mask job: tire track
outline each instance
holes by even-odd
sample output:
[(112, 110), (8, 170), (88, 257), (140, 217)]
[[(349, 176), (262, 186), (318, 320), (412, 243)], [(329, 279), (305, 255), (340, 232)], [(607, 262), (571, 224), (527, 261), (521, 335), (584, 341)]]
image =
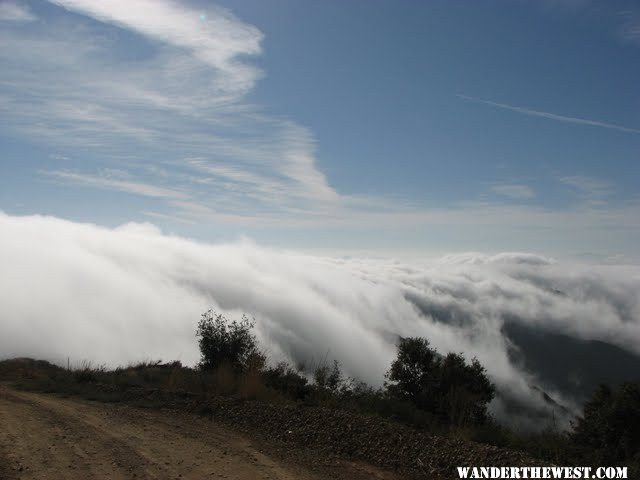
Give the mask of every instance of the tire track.
[(107, 405), (63, 399), (53, 396), (15, 391), (0, 385), (0, 461), (5, 460), (0, 469), (1, 479), (44, 479), (77, 480), (90, 478), (101, 479), (194, 479), (219, 478), (279, 480), (313, 479), (317, 476), (297, 468), (283, 466), (257, 449), (250, 441), (216, 424), (192, 416), (153, 411), (144, 411), (121, 405)]

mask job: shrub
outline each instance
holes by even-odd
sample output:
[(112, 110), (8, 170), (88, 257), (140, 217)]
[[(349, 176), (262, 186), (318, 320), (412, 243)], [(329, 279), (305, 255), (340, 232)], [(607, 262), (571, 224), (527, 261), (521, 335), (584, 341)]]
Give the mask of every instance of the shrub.
[(106, 368), (105, 366), (94, 367), (90, 361), (84, 360), (79, 368), (73, 371), (73, 375), (76, 382), (80, 383), (97, 382), (98, 380), (98, 375), (105, 372)]
[(429, 342), (423, 338), (401, 338), (398, 348), (397, 358), (392, 362), (391, 367), (385, 376), (387, 392), (391, 397), (407, 400), (420, 409), (433, 414), (443, 423), (459, 426), (483, 424), (487, 419), (487, 404), (492, 400), (495, 393), (495, 386), (488, 380), (484, 367), (475, 359), (468, 365), (462, 355), (450, 353), (444, 358), (434, 349), (430, 347)]
[(196, 334), (198, 340), (201, 356), (199, 367), (204, 370), (215, 369), (228, 364), (235, 372), (244, 372), (252, 369), (259, 370), (263, 368), (265, 361), (265, 357), (258, 348), (256, 336), (252, 333), (255, 321), (250, 321), (247, 316), (243, 315), (240, 321), (230, 321), (221, 314), (217, 314), (210, 310), (201, 315)]
[(311, 394), (311, 387), (308, 383), (307, 379), (285, 362), (280, 362), (274, 367), (267, 368), (263, 373), (266, 385), (271, 388), (295, 400), (304, 400)]
[(345, 381), (341, 371), (339, 362), (335, 359), (331, 367), (325, 363), (317, 367), (314, 372), (314, 380), (316, 387), (320, 390), (334, 395), (339, 393), (342, 388), (345, 387)]

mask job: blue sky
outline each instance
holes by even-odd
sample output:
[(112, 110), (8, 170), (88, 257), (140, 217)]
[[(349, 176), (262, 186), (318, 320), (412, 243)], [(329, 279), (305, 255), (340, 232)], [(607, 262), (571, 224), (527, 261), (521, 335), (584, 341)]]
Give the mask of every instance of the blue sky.
[(489, 251), (522, 250), (556, 254), (640, 255), (640, 8), (636, 2), (595, 0), (368, 2), (324, 2), (299, 0), (206, 2), (62, 0), (34, 1), (5, 0), (0, 4), (0, 210), (11, 215), (43, 214), (110, 226), (131, 222), (151, 222), (168, 232), (214, 242), (248, 236), (260, 243), (290, 248), (424, 253), (471, 250)]

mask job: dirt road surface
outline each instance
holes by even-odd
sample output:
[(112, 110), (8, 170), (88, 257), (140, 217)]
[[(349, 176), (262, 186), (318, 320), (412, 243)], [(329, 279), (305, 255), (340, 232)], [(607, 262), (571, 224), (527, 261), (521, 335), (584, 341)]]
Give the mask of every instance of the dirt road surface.
[(392, 480), (395, 476), (366, 465), (344, 462), (324, 472), (296, 460), (295, 454), (271, 455), (266, 453), (269, 449), (212, 421), (194, 415), (61, 398), (53, 395), (20, 392), (0, 384), (0, 479), (49, 479), (53, 480), (100, 479), (213, 479), (314, 480), (324, 478), (374, 478)]

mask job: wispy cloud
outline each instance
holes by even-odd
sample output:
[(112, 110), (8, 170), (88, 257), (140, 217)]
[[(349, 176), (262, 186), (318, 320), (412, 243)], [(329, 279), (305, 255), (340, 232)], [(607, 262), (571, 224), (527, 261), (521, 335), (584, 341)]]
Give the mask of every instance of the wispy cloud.
[(634, 42), (640, 40), (640, 11), (627, 10), (627, 11), (620, 12), (620, 15), (623, 19), (622, 26), (620, 30), (620, 33), (623, 39), (629, 41)]
[(2, 1), (0, 4), (0, 21), (15, 22), (28, 22), (36, 20), (36, 16), (24, 5), (9, 1)]
[(70, 160), (70, 157), (57, 153), (51, 153), (53, 154), (49, 154), (49, 158), (53, 160), (59, 160), (66, 161)]
[(195, 224), (196, 222), (185, 218), (173, 215), (170, 215), (153, 211), (142, 211), (141, 213), (146, 216), (164, 221), (176, 222), (186, 224)]
[(217, 70), (220, 76), (216, 82), (216, 87), (228, 94), (242, 94), (252, 88), (260, 73), (256, 67), (238, 60), (238, 55), (255, 55), (261, 52), (262, 33), (258, 29), (239, 20), (228, 11), (218, 7), (208, 7), (208, 15), (169, 0), (139, 0), (132, 2), (125, 0), (111, 0), (107, 2), (91, 0), (49, 0), (53, 3), (68, 9), (89, 15), (97, 20), (131, 30), (155, 40), (185, 49), (195, 57)]
[(183, 199), (189, 197), (184, 193), (171, 188), (165, 188), (154, 185), (120, 179), (121, 175), (113, 176), (108, 170), (102, 175), (91, 175), (68, 171), (40, 171), (41, 174), (72, 184), (103, 189), (120, 191), (148, 197), (171, 199)]
[(535, 197), (535, 191), (530, 187), (525, 185), (515, 184), (500, 184), (498, 185), (492, 185), (491, 190), (496, 194), (515, 199), (529, 199)]
[[(0, 60), (4, 66), (0, 78), (0, 113), (13, 119), (3, 127), (15, 133), (69, 153), (73, 158), (92, 157), (93, 162), (74, 169), (75, 182), (98, 188), (120, 188), (126, 185), (102, 181), (84, 181), (101, 177), (95, 170), (108, 167), (129, 169), (137, 183), (163, 188), (178, 185), (207, 210), (224, 211), (233, 217), (250, 216), (261, 210), (288, 217), (295, 210), (300, 215), (337, 208), (351, 200), (337, 193), (316, 165), (314, 137), (308, 129), (290, 120), (266, 114), (245, 99), (262, 74), (251, 58), (261, 53), (262, 32), (223, 9), (209, 5), (204, 10), (168, 0), (144, 0), (133, 5), (126, 1), (52, 0), (54, 4), (87, 16), (48, 21), (42, 28), (0, 31)], [(146, 38), (147, 54), (131, 62), (127, 56), (128, 44), (120, 43), (118, 31), (106, 38), (95, 25), (96, 20)]]
[(582, 199), (586, 200), (590, 204), (596, 205), (605, 203), (605, 199), (613, 193), (613, 184), (609, 181), (581, 175), (577, 175), (575, 176), (568, 176), (560, 178), (560, 180), (563, 184), (567, 185), (576, 191)]
[(636, 134), (640, 134), (640, 129), (594, 120), (568, 116), (547, 112), (541, 111), (513, 105), (486, 100), (460, 94), (457, 97), (464, 100), (487, 105), (494, 107), (508, 110), (526, 115), (544, 118), (557, 121), (575, 124), (602, 128), (621, 131)]

